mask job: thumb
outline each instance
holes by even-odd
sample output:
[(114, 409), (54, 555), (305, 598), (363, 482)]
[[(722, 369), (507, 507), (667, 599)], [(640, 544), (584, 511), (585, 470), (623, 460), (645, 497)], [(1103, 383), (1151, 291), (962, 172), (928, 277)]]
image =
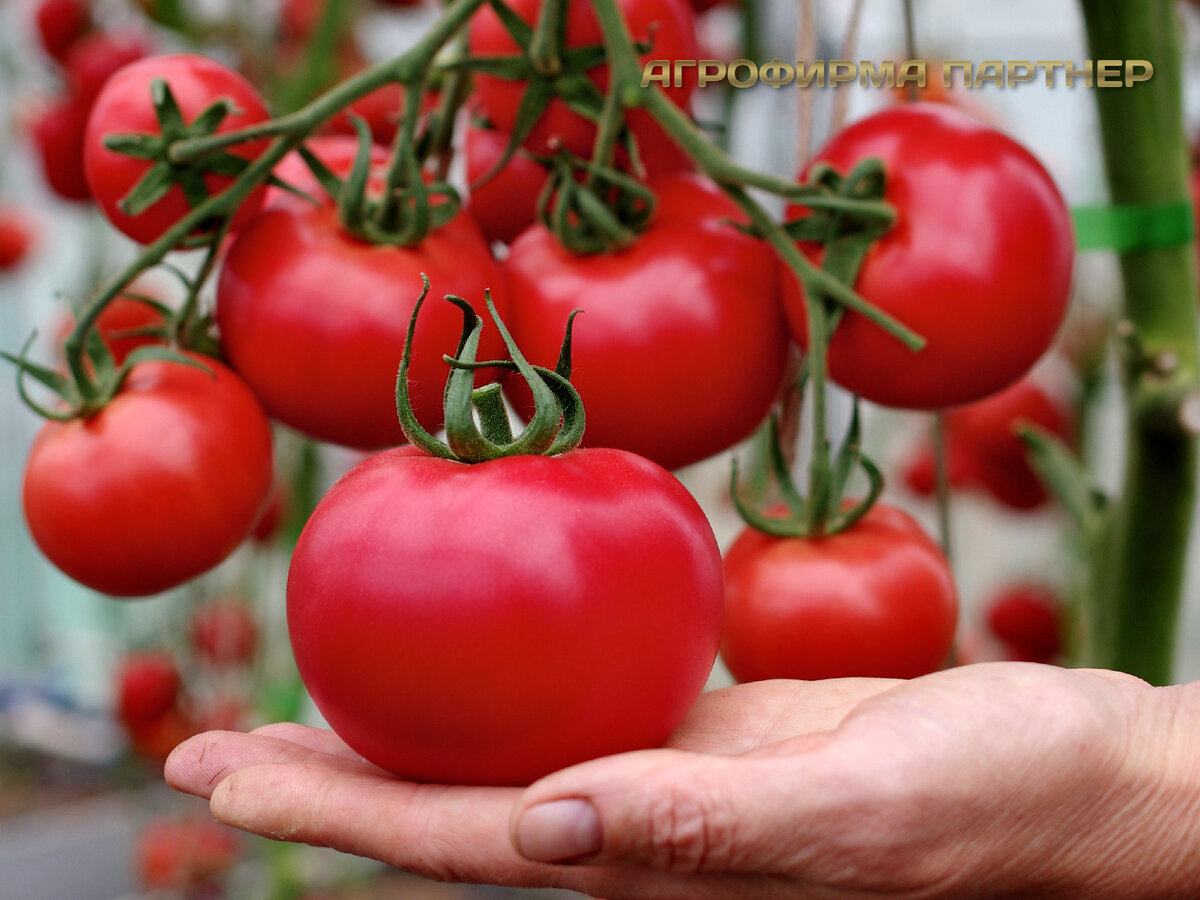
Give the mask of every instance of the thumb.
[(789, 753), (733, 757), (713, 756), (677, 750), (638, 751), (588, 762), (548, 776), (526, 789), (513, 812), (510, 835), (518, 854), (538, 862), (626, 863), (672, 872), (779, 872), (796, 869), (798, 848), (815, 843), (838, 810), (845, 810), (848, 797), (858, 792), (851, 772), (842, 777), (832, 755), (818, 752), (829, 742), (825, 734), (812, 734), (788, 742)]

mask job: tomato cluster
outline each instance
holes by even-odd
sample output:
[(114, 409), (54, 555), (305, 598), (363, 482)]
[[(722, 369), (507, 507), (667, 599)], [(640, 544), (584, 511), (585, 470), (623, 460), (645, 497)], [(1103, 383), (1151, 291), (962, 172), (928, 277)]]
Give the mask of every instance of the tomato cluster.
[[(339, 734), (369, 760), (409, 779), (518, 785), (588, 757), (661, 744), (697, 697), (719, 650), (734, 678), (914, 677), (946, 663), (958, 624), (955, 585), (942, 550), (907, 513), (876, 501), (878, 472), (859, 452), (858, 425), (834, 460), (817, 413), (809, 497), (791, 485), (783, 447), (770, 454), (794, 518), (739, 506), (751, 524), (722, 558), (705, 513), (670, 471), (717, 456), (752, 435), (786, 394), (792, 345), (821, 360), (807, 343), (829, 323), (828, 377), (866, 400), (914, 410), (973, 404), (951, 414), (957, 454), (988, 489), (1019, 506), (1042, 498), (1008, 428), (1020, 416), (1064, 434), (1068, 424), (1028, 410), (1024, 375), (1052, 342), (1066, 306), (1072, 260), (1069, 216), (1045, 169), (1014, 140), (951, 109), (916, 103), (868, 117), (837, 134), (787, 195), (800, 254), (782, 269), (753, 199), (727, 175), (713, 182), (675, 145), (694, 85), (686, 78), (666, 90), (668, 115), (637, 106), (615, 124), (588, 104), (605, 93), (616, 71), (589, 54), (605, 39), (590, 3), (568, 3), (561, 50), (565, 75), (521, 63), (540, 2), (515, 0), (507, 17), (485, 4), (471, 20), (466, 44), (477, 65), (466, 153), (466, 202), (447, 180), (445, 97), (417, 82), (364, 85), (354, 111), (385, 110), (364, 123), (333, 109), (269, 144), (261, 129), (230, 145), (225, 136), (269, 121), (265, 102), (234, 70), (191, 53), (133, 61), (93, 92), (83, 155), (88, 191), (114, 226), (141, 243), (206, 242), (216, 285), (213, 314), (222, 362), (182, 347), (120, 345), (129, 312), (142, 339), (187, 345), (190, 333), (155, 304), (112, 302), (93, 319), (86, 363), (76, 333), (67, 342), (67, 367), (82, 384), (70, 420), (49, 422), (34, 444), (25, 474), (25, 512), (36, 543), (67, 574), (111, 596), (138, 596), (169, 589), (213, 567), (254, 531), (271, 531), (272, 420), (315, 440), (376, 452), (344, 475), (316, 506), (294, 549), (288, 581), (288, 625), (298, 668), (317, 706)], [(692, 11), (680, 0), (618, 0), (644, 58), (689, 60), (697, 55)], [(132, 728), (167, 722), (181, 709), (179, 675), (159, 656), (124, 675), (119, 716)], [(189, 625), (196, 656), (214, 665), (247, 663), (260, 636), (237, 603), (209, 607)], [(313, 32), (317, 5), (285, 3), (283, 29), (297, 39)], [(878, 197), (838, 195), (862, 163), (880, 172)], [(255, 161), (275, 163), (273, 187), (240, 176)], [(226, 190), (239, 201), (205, 219), (195, 209)], [(857, 470), (873, 483), (864, 501), (844, 497)], [(848, 275), (844, 241), (872, 240)], [(407, 96), (416, 122), (389, 117)], [(48, 49), (68, 29), (48, 24)], [(401, 126), (413, 140), (385, 147)], [(492, 323), (472, 312), (486, 296)], [(574, 77), (571, 97), (550, 95)], [(804, 373), (822, 390), (825, 371)]]

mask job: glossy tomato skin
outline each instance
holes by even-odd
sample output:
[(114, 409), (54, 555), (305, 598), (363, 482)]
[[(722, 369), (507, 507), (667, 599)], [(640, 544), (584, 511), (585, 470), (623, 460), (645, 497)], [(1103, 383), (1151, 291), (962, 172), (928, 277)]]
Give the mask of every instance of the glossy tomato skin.
[[(685, 0), (618, 0), (619, 10), (636, 42), (652, 42), (652, 51), (642, 59), (696, 59), (698, 54), (693, 13)], [(589, 156), (596, 131), (594, 124), (556, 97), (552, 100), (525, 142), (528, 148), (540, 153), (551, 151), (551, 142), (555, 139), (574, 154)], [(507, 133), (513, 132), (525, 88), (525, 82), (480, 74), (476, 78), (476, 102), (494, 127)], [(519, 49), (492, 8), (486, 5), (472, 18), (468, 35), (470, 53), (483, 55), (515, 55)], [(603, 43), (603, 36), (590, 4), (581, 0), (573, 0), (567, 7), (566, 39), (569, 48)], [(517, 15), (532, 26), (537, 20), (542, 0), (515, 0), (508, 4)], [(650, 130), (654, 120), (644, 110), (632, 110), (627, 121), (641, 142), (643, 133)], [(695, 85), (695, 78), (683, 78), (681, 86), (665, 88), (667, 94), (679, 107), (684, 107)], [(602, 92), (608, 86), (607, 68), (602, 66), (589, 71), (589, 76)]]
[(485, 181), (501, 158), (509, 140), (507, 133), (472, 126), (467, 129), (465, 141), (466, 179), (471, 186), (466, 207), (489, 240), (508, 243), (536, 221), (539, 196), (548, 179), (547, 169), (527, 155), (517, 151), (501, 169)]
[(576, 450), (557, 457), (519, 456), (470, 465), (429, 457), (410, 447), (372, 456), (343, 477), (320, 502), (297, 544), (288, 580), (288, 626), (300, 674), (321, 712), (341, 737), (370, 761), (406, 778), (451, 783), (524, 784), (552, 771), (596, 756), (659, 745), (677, 725), (701, 691), (715, 657), (721, 628), (722, 576), (715, 538), (699, 506), (671, 475), (643, 458), (610, 449)]
[[(462, 312), (439, 298), (452, 293), (481, 306), (486, 288), (504, 315), (506, 293), (502, 276), (476, 223), (462, 213), (412, 248), (369, 245), (349, 235), (339, 226), (335, 207), (298, 203), (266, 209), (241, 231), (229, 250), (217, 286), (217, 317), (222, 346), (234, 369), (246, 379), (272, 417), (314, 438), (361, 449), (377, 449), (405, 442), (395, 410), (395, 383), (409, 321), (422, 287), (421, 274), (429, 276), (433, 295), (417, 325), (410, 379), (413, 406), (420, 421), (429, 429), (439, 428), (446, 369), (441, 355), (455, 352), (462, 328)], [(496, 359), (505, 353), (496, 329), (486, 328), (478, 357)]]
[[(659, 200), (653, 222), (632, 246), (618, 253), (581, 257), (565, 251), (543, 225), (534, 225), (514, 242), (503, 264), (511, 292), (512, 313), (508, 323), (519, 347), (532, 362), (552, 367), (557, 359), (563, 323), (574, 308), (583, 309), (573, 328), (572, 377), (587, 410), (586, 446), (618, 447), (643, 455), (670, 469), (705, 459), (746, 437), (767, 413), (783, 373), (788, 338), (778, 299), (775, 260), (766, 244), (743, 235), (726, 220), (739, 217), (737, 209), (715, 186), (697, 176), (676, 174), (649, 181)], [(512, 394), (523, 405), (521, 389)]]
[[(927, 346), (917, 354), (859, 315), (848, 313), (836, 330), (828, 355), (831, 379), (872, 402), (895, 407), (931, 409), (972, 402), (999, 390), (1023, 375), (1049, 348), (1067, 308), (1073, 262), (1073, 233), (1068, 209), (1046, 170), (1028, 151), (1005, 135), (944, 104), (918, 103), (891, 108), (855, 123), (838, 134), (813, 160), (828, 162), (844, 174), (859, 160), (875, 156), (884, 160), (887, 180), (885, 198), (898, 211), (896, 225), (869, 250), (854, 286), (862, 296), (926, 338)], [(793, 332), (801, 346), (806, 342), (806, 323), (801, 290), (789, 272), (784, 274), (784, 299)]]
[(67, 98), (55, 102), (37, 113), (31, 123), (31, 130), (45, 180), (50, 189), (61, 198), (74, 201), (87, 201), (91, 196), (84, 171), (83, 158), (83, 146), (89, 108), (72, 98)]
[(747, 527), (725, 554), (726, 620), (721, 656), (733, 677), (740, 681), (782, 678), (807, 680), (859, 676), (910, 678), (936, 671), (943, 664), (953, 644), (957, 614), (956, 593), (950, 570), (939, 548), (910, 516), (895, 507), (877, 503), (867, 515), (849, 530), (818, 540), (773, 537)]
[[(150, 57), (124, 67), (105, 82), (91, 110), (84, 141), (84, 167), (90, 192), (111, 223), (130, 238), (149, 244), (192, 209), (178, 184), (156, 203), (138, 216), (128, 216), (118, 208), (118, 202), (137, 184), (152, 163), (115, 152), (102, 145), (107, 134), (159, 134), (159, 127), (151, 97), (151, 83), (160, 78), (168, 82), (186, 122), (190, 123), (206, 108), (221, 98), (231, 100), (237, 111), (227, 116), (216, 131), (220, 133), (241, 129), (270, 118), (265, 104), (252, 85), (234, 70), (198, 54), (175, 54)], [(235, 227), (244, 223), (261, 205), (264, 187), (253, 190), (241, 204), (234, 218)], [(252, 160), (266, 149), (270, 141), (260, 139), (230, 148), (229, 152)], [(224, 190), (233, 180), (226, 176), (204, 175), (210, 196)]]
[(238, 377), (214, 360), (198, 357), (210, 372), (176, 362), (145, 361), (135, 365), (123, 388), (105, 408), (85, 419), (46, 423), (35, 439), (26, 464), (23, 488), (25, 516), (33, 538), (45, 555), (66, 574), (95, 590), (114, 596), (143, 596), (167, 590), (211, 568), (228, 556), (252, 529), (272, 483), (271, 429), (258, 401)]

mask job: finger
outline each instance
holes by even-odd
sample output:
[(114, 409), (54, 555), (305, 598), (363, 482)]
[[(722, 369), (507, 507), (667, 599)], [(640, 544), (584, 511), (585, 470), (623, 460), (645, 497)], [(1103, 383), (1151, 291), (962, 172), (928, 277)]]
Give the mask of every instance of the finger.
[(197, 735), (178, 745), (169, 756), (164, 767), (164, 776), (168, 784), (177, 790), (208, 799), (219, 781), (238, 769), (267, 762), (279, 763), (301, 761), (317, 757), (326, 757), (331, 761), (338, 760), (347, 765), (356, 765), (352, 760), (279, 737), (261, 734), (218, 731), (212, 731)]
[(825, 731), (789, 740), (789, 757), (752, 755), (737, 757), (710, 756), (673, 750), (644, 751), (593, 761), (551, 775), (527, 789), (514, 811), (511, 838), (519, 853), (528, 858), (548, 862), (619, 863), (678, 873), (802, 873), (804, 856), (820, 846), (824, 828), (840, 827), (849, 820), (845, 813), (870, 795), (849, 760), (825, 749), (833, 746), (834, 732)]
[(808, 682), (789, 680), (777, 680), (746, 683), (702, 694), (689, 714), (665, 746), (705, 753), (733, 755), (759, 749), (801, 734), (836, 728), (859, 703), (903, 683), (893, 679), (845, 678)]
[(219, 782), (211, 794), (210, 809), (219, 821), (265, 837), (330, 847), (375, 859), (438, 880), (540, 885), (549, 883), (547, 869), (517, 855), (508, 837), (508, 822), (520, 789), (433, 785), (408, 782), (380, 775), (367, 768), (348, 768), (329, 762), (337, 757), (322, 755), (285, 762), (261, 763), (238, 769)]
[(286, 740), (317, 752), (343, 757), (359, 762), (365, 761), (363, 757), (351, 748), (335, 733), (329, 729), (320, 729), (289, 722), (282, 722), (264, 725), (252, 730), (251, 734)]

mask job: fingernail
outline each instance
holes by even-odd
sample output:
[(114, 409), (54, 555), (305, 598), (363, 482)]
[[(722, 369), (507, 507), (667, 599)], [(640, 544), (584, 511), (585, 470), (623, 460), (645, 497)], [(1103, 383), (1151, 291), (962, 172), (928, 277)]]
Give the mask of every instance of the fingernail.
[(596, 854), (602, 847), (602, 834), (600, 820), (593, 806), (584, 799), (565, 799), (538, 804), (526, 810), (519, 819), (516, 831), (516, 841), (518, 852), (527, 859), (544, 862), (561, 862)]

